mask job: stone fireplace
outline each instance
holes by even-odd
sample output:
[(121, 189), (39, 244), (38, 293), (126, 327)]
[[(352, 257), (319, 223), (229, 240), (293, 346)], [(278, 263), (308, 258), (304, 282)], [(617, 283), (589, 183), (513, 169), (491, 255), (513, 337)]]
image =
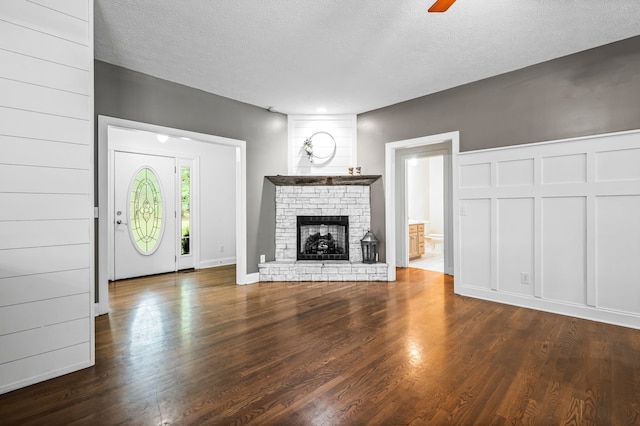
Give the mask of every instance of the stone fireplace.
[(371, 212), (369, 186), (380, 176), (272, 176), (267, 178), (276, 185), (276, 212), (275, 261), (259, 264), (260, 281), (387, 281), (388, 265), (383, 263), (363, 264), (360, 241), (370, 228)]

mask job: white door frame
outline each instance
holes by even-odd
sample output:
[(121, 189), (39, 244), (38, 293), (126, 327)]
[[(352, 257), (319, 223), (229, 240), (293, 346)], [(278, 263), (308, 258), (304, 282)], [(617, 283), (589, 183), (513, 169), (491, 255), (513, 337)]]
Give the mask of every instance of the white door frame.
[[(456, 252), (453, 248), (456, 240), (459, 216), (453, 213), (458, 211), (457, 200), (457, 183), (458, 179), (455, 170), (457, 170), (457, 156), (459, 152), (459, 131), (385, 143), (385, 149), (385, 226), (386, 230), (385, 234), (386, 256), (388, 267), (388, 281), (396, 281), (396, 151), (404, 149), (449, 142), (451, 143), (451, 158), (450, 171), (452, 175), (452, 185), (445, 197), (450, 197), (453, 203), (453, 210), (449, 212), (451, 225), (450, 236), (444, 238), (450, 241), (448, 251), (453, 259), (454, 268), (458, 263)], [(447, 270), (446, 272), (453, 275), (454, 270)]]
[(112, 126), (189, 138), (200, 141), (221, 144), (234, 147), (236, 152), (236, 282), (240, 284), (248, 284), (247, 272), (246, 217), (246, 142), (239, 140), (183, 130), (100, 115), (98, 119), (98, 202), (98, 247), (97, 258), (98, 280), (97, 287), (99, 300), (96, 306), (96, 315), (104, 314), (109, 312), (108, 283), (108, 267), (109, 263), (108, 248), (109, 235), (108, 228), (109, 206), (109, 152), (108, 127)]

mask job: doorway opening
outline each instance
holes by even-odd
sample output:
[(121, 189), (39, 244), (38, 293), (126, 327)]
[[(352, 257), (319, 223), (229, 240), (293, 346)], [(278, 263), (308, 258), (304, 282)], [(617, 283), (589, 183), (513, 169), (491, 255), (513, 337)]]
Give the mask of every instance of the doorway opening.
[[(173, 251), (172, 270), (209, 267), (230, 264), (235, 264), (237, 284), (247, 284), (246, 263), (246, 143), (243, 141), (160, 126), (103, 116), (98, 117), (98, 209), (98, 241), (96, 253), (97, 273), (95, 314), (109, 313), (108, 287), (109, 279), (113, 277), (114, 241), (114, 228), (125, 223), (117, 224), (116, 211), (113, 200), (113, 178), (116, 152), (172, 158), (174, 177), (169, 197), (172, 210), (162, 211), (166, 218), (174, 216), (173, 223), (162, 225), (171, 227)], [(118, 141), (111, 138), (109, 132), (115, 129), (128, 135), (129, 139)], [(206, 158), (214, 158), (219, 160), (213, 167)], [(208, 236), (206, 244), (198, 236), (203, 233)], [(220, 200), (224, 200), (225, 209), (218, 208)], [(207, 183), (207, 187), (200, 188), (200, 180)], [(224, 191), (223, 197), (217, 196), (216, 191)], [(147, 209), (145, 214), (156, 211)], [(212, 212), (202, 213), (203, 209)]]
[(455, 169), (459, 147), (459, 131), (387, 143), (385, 147), (385, 175), (386, 179), (385, 188), (385, 234), (386, 256), (389, 267), (388, 273), (389, 281), (394, 281), (396, 276), (396, 267), (409, 267), (409, 260), (410, 242), (406, 176), (409, 158), (416, 157), (420, 155), (424, 156), (433, 155), (437, 153), (443, 155), (443, 235), (442, 246), (444, 265), (444, 274), (453, 275), (454, 269), (454, 252), (455, 230), (457, 226), (457, 218), (454, 214), (454, 190), (457, 180), (453, 173)]
[(405, 161), (406, 179), (406, 197), (409, 234), (408, 266), (415, 268), (444, 273), (444, 155), (439, 154), (411, 157)]

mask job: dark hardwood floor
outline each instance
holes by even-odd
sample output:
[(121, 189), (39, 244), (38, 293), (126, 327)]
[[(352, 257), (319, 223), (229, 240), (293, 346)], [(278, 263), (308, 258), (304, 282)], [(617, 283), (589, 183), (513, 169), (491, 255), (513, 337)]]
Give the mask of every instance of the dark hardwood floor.
[(106, 425), (119, 424), (148, 425), (237, 424), (300, 425), (491, 424), (612, 425), (640, 424), (640, 331), (453, 295), (452, 279), (441, 274), (413, 269), (400, 270), (395, 283), (276, 283), (235, 286), (233, 266), (122, 281), (111, 285), (112, 313), (96, 318), (96, 366), (0, 396), (0, 425)]

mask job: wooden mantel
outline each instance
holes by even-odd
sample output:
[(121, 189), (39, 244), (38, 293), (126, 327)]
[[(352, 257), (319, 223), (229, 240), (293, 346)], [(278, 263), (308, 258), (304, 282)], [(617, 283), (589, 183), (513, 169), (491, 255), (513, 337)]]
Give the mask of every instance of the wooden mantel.
[(276, 176), (267, 176), (265, 177), (275, 185), (284, 186), (308, 186), (341, 185), (357, 185), (368, 186), (372, 184), (382, 176), (380, 175), (366, 175), (354, 176), (350, 175), (336, 176), (320, 176), (308, 175), (300, 176), (278, 175)]

